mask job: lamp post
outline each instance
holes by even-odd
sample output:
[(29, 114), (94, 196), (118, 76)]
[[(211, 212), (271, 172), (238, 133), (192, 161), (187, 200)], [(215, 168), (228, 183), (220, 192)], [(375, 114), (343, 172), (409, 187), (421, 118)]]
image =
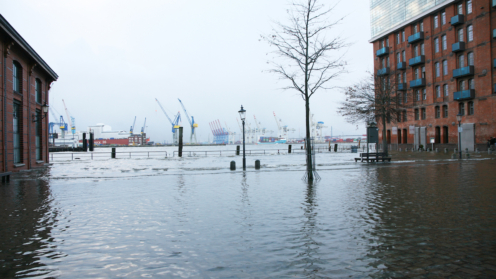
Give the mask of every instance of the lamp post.
[(242, 119), (243, 141), (243, 170), (246, 170), (246, 166), (245, 149), (245, 124), (246, 110), (243, 109), (243, 106), (241, 106), (241, 110), (239, 111), (240, 117), (241, 121)]
[(42, 118), (43, 120), (47, 115), (48, 109), (49, 111), (49, 107), (45, 102), (42, 106), (42, 111), (44, 114), (39, 116), (35, 114), (32, 115), (32, 122), (41, 122)]
[(461, 125), (461, 121), (463, 114), (459, 113), (460, 114), (457, 114), (456, 118), (458, 122), (458, 131), (459, 153), (459, 159), (462, 159), (461, 142), (461, 134), (462, 130)]

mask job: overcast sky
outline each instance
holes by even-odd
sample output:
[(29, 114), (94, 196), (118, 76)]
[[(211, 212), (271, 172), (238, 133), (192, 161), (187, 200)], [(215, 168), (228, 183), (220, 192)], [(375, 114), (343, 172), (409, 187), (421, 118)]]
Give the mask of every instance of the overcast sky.
[[(172, 141), (171, 126), (154, 99), (161, 102), (170, 117), (181, 111), (187, 140), (191, 131), (177, 98), (182, 100), (188, 112), (199, 125), (198, 141), (206, 141), (211, 134), (209, 123), (218, 119), (222, 124), (239, 133), (239, 128), (236, 120), (241, 104), (247, 111), (247, 119), (254, 127), (253, 114), (265, 128), (275, 131), (277, 126), (272, 112), (287, 125), (297, 130), (290, 137), (304, 135), (305, 112), (303, 99), (294, 91), (279, 90), (286, 84), (273, 74), (267, 73), (271, 48), (259, 36), (270, 33), (274, 21), (287, 22), (286, 10), (290, 7), (288, 0), (143, 0), (139, 1), (71, 0), (17, 0), (0, 2), (0, 12), (60, 77), (53, 85), (50, 94), (50, 105), (65, 116), (62, 102), (63, 98), (71, 115), (76, 118), (76, 130), (86, 130), (87, 126), (102, 123), (112, 126), (112, 130), (128, 130), (137, 115), (135, 131), (139, 131), (147, 117), (147, 133), (152, 141)], [(340, 1), (331, 16), (338, 18), (347, 16), (331, 35), (339, 34), (352, 44), (346, 55), (348, 72), (330, 85), (342, 86), (349, 85), (361, 78), (373, 67), (372, 45), (367, 42), (370, 37), (369, 0), (364, 0)], [(311, 109), (316, 121), (325, 121), (324, 135), (330, 135), (332, 125), (334, 134), (364, 134), (364, 125), (357, 126), (346, 123), (335, 111), (343, 97), (341, 90), (319, 91), (311, 99)], [(328, 0), (321, 3), (331, 4), (336, 2)]]

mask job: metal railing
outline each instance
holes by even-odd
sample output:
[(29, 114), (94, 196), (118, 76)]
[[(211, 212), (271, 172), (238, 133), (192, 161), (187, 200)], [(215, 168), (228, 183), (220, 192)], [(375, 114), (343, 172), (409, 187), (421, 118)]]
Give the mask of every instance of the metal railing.
[[(75, 160), (88, 159), (92, 160), (100, 158), (107, 159), (112, 158), (112, 152), (111, 151), (107, 152), (64, 152), (50, 153), (51, 162), (55, 159)], [(116, 158), (121, 159), (128, 158), (126, 159), (133, 158), (168, 158), (168, 151), (130, 151), (128, 152), (115, 152)]]

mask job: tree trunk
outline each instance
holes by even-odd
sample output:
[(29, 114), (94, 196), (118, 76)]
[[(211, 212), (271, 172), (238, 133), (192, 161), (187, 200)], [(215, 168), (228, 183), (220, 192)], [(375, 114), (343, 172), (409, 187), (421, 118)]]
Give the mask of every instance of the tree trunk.
[(383, 138), (383, 152), (384, 152), (387, 157), (388, 155), (388, 145), (387, 140), (386, 119), (384, 118), (387, 118), (383, 116), (382, 118), (383, 132), (382, 130)]
[(309, 101), (308, 97), (305, 98), (306, 128), (306, 158), (307, 170), (308, 180), (311, 181), (314, 179), (313, 174), (312, 153), (311, 154), (312, 148), (310, 132), (310, 114)]

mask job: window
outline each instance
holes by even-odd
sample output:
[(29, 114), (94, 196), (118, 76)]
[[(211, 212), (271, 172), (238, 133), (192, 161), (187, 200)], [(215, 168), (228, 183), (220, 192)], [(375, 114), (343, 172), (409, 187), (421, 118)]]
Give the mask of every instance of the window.
[(472, 12), (472, 0), (468, 0), (466, 4), (467, 5), (466, 10), (467, 10), (467, 14), (471, 14)]
[(443, 105), (443, 118), (447, 118), (448, 116), (448, 107), (447, 105)]
[(463, 54), (459, 56), (458, 59), (458, 64), (459, 68), (461, 68), (465, 67), (464, 61), (465, 63), (465, 58)]
[(463, 14), (463, 4), (458, 4), (457, 7), (457, 12), (459, 15)]
[(418, 32), (417, 25), (416, 23), (413, 27), (413, 34), (417, 33)]
[(407, 79), (406, 72), (404, 72), (403, 75), (403, 79), (404, 81), (402, 82), (407, 83)]
[(465, 106), (463, 102), (462, 102), (460, 103), (459, 104), (459, 114), (464, 115), (465, 115)]
[(22, 114), (21, 103), (17, 101), (13, 101), (13, 138), (14, 164), (17, 164), (22, 163), (22, 157), (21, 146), (22, 138), (21, 140), (22, 132)]
[(471, 101), (469, 101), (468, 104), (468, 115), (473, 115), (474, 113), (474, 103)]
[(14, 92), (16, 92), (22, 94), (22, 73), (22, 69), (19, 63), (15, 62), (13, 64), (13, 88)]
[(422, 94), (423, 100), (426, 100), (426, 89), (424, 89), (426, 88), (422, 89)]
[(446, 35), (443, 35), (442, 38), (442, 49), (445, 50), (447, 49), (447, 39)]
[(399, 105), (400, 104), (402, 104), (402, 97), (401, 93), (398, 93), (397, 97)]
[(400, 33), (398, 33), (397, 32), (396, 37), (397, 44), (400, 44)]
[(407, 115), (406, 111), (407, 110), (403, 111), (403, 122), (406, 122), (407, 120)]
[(468, 82), (469, 89), (475, 89), (475, 86), (474, 79), (469, 79)]
[(417, 68), (415, 70), (415, 79), (419, 79), (420, 74), (420, 70), (421, 69)]
[(402, 42), (405, 42), (405, 32), (406, 31), (402, 30)]
[(35, 86), (36, 102), (41, 104), (42, 102), (42, 96), (41, 81), (38, 79), (36, 79), (35, 82)]
[(402, 51), (402, 61), (406, 62), (406, 56), (405, 51)]
[(415, 99), (418, 101), (420, 101), (420, 91), (418, 90), (415, 91), (416, 97)]
[(441, 13), (441, 24), (444, 25), (446, 24), (446, 12), (444, 11), (442, 12)]
[(385, 59), (383, 58), (381, 58), (381, 64), (382, 68), (385, 68)]
[(402, 83), (402, 76), (403, 75), (399, 74), (397, 75), (398, 79), (397, 83), (398, 81), (398, 85), (400, 83)]
[(397, 118), (397, 122), (401, 122), (401, 113), (398, 113)]
[(438, 15), (435, 15), (434, 18), (434, 28), (438, 28), (439, 27), (438, 22)]
[(408, 97), (406, 91), (403, 95), (404, 99), (404, 100), (405, 105), (408, 101)]
[(415, 120), (419, 120), (419, 110), (417, 109), (414, 110), (415, 114), (414, 112), (415, 116)]
[(399, 52), (397, 54), (397, 63), (401, 62), (401, 56)]
[(422, 71), (422, 76), (420, 77), (425, 78), (425, 68), (423, 65), (421, 69)]
[(419, 23), (420, 31), (421, 32), (425, 31), (424, 30), (423, 26), (423, 22), (421, 22)]
[(440, 65), (437, 61), (435, 64), (435, 71), (436, 77), (440, 77)]
[(441, 97), (441, 90), (439, 84), (438, 87), (437, 85), (435, 89), (436, 91), (436, 97), (439, 98)]
[(41, 142), (42, 136), (42, 127), (41, 114), (41, 110), (37, 109), (36, 110), (36, 119), (39, 120), (35, 122), (35, 145), (36, 159), (37, 161), (41, 161), (42, 159), (42, 146)]
[(387, 67), (390, 67), (390, 62), (389, 55), (386, 59), (386, 63)]
[(418, 45), (415, 45), (414, 48), (414, 56), (418, 56), (419, 54), (419, 49)]
[(379, 48), (383, 48), (384, 46), (384, 40), (380, 40), (379, 43)]
[(467, 90), (466, 89), (466, 82), (467, 81), (463, 80), (459, 82), (459, 91)]
[(461, 29), (458, 29), (458, 42), (462, 42), (464, 41), (464, 37), (463, 28), (459, 28)]
[(439, 51), (439, 38), (435, 38), (434, 40), (435, 46), (435, 52), (438, 53)]
[(421, 119), (424, 120), (426, 119), (426, 110), (427, 109), (423, 108), (421, 110)]
[(448, 62), (447, 60), (443, 60), (443, 75), (448, 75)]
[(440, 108), (441, 107), (437, 106), (435, 108), (435, 118), (440, 118)]
[(446, 84), (443, 85), (444, 96), (449, 96), (449, 94), (448, 85)]
[(474, 41), (473, 40), (473, 25), (469, 25), (467, 28), (467, 33), (468, 39), (467, 37), (468, 42)]
[(468, 55), (468, 66), (474, 66), (474, 54), (473, 52), (469, 52)]
[(424, 46), (424, 45), (422, 42), (420, 45), (420, 53), (421, 55), (425, 55)]

